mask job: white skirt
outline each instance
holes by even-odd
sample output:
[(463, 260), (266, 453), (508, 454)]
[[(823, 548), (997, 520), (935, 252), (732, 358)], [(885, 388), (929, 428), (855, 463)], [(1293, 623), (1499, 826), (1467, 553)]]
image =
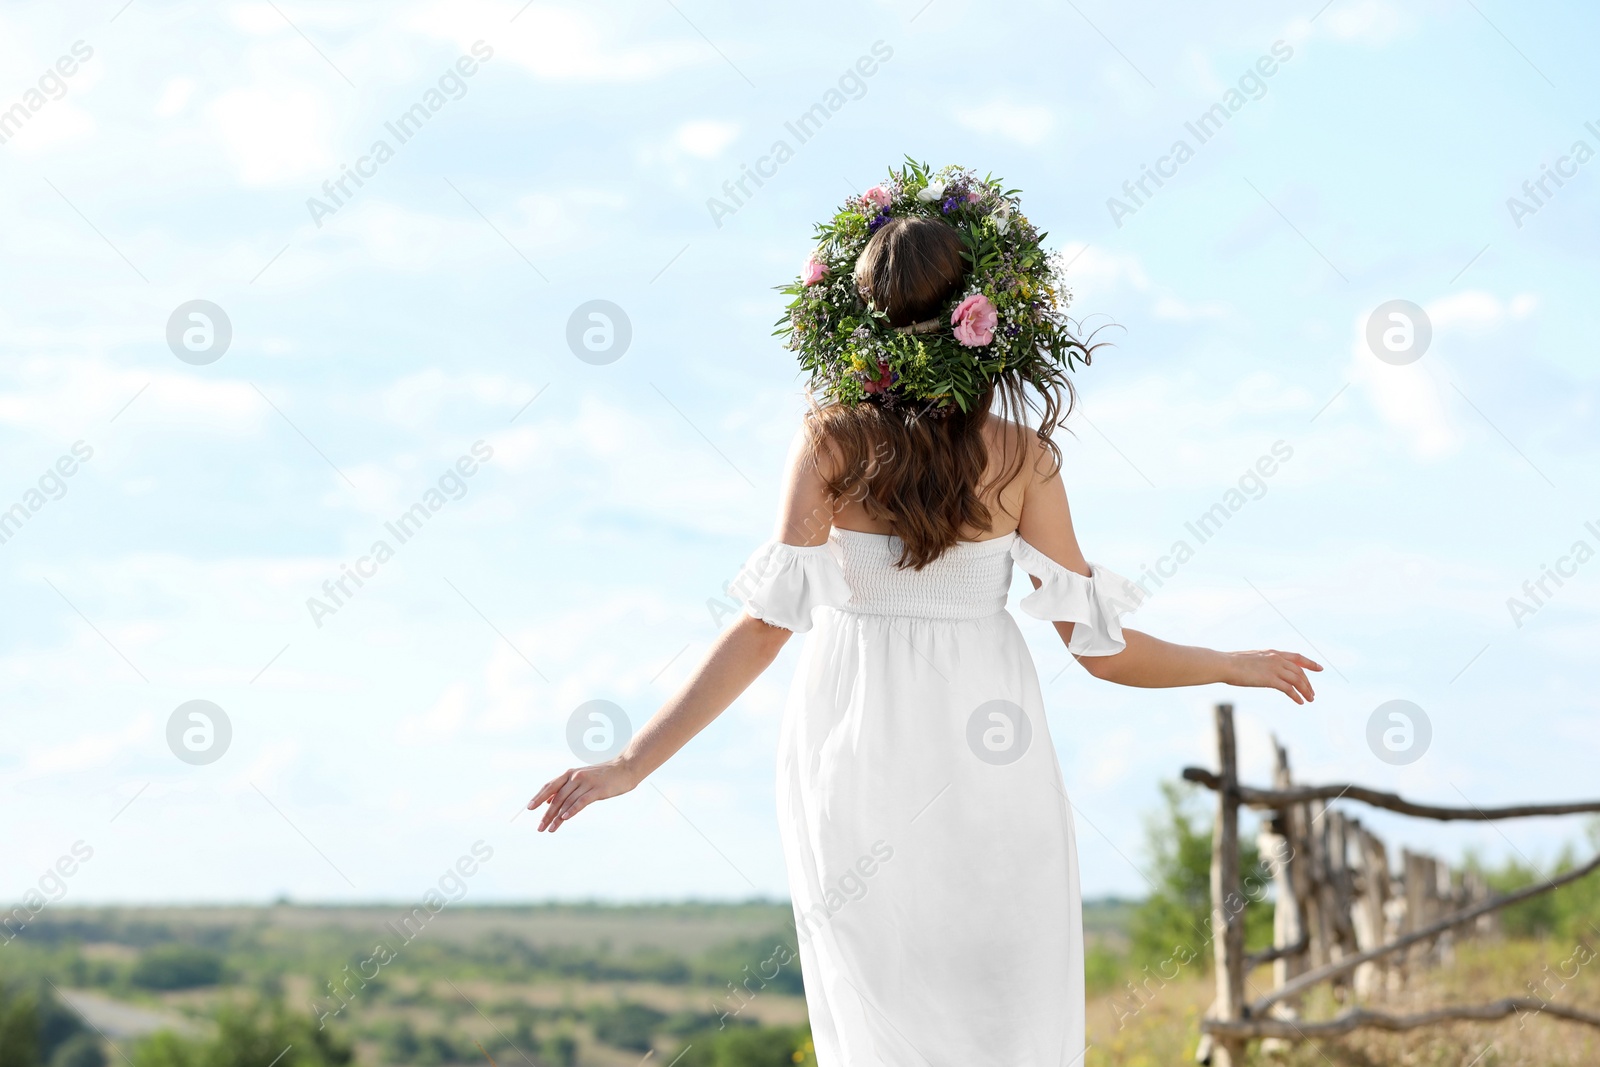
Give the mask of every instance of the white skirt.
[(1070, 650), (1080, 655), (1111, 655), (1124, 647), (1119, 617), (1142, 599), (1136, 586), (1096, 565), (1090, 577), (1069, 572), (1015, 535), (957, 545), (920, 572), (899, 569), (896, 538), (836, 529), (830, 543), (806, 548), (771, 541), (752, 557), (741, 580), (750, 585), (746, 611), (771, 623), (809, 633), (789, 694), (779, 743), (777, 804), (818, 1067), (1076, 1067), (1084, 1056), (1084, 952), (1074, 827), (1032, 658), (1006, 603), (1014, 560), (1043, 582), (1021, 605), (1032, 616), (1075, 622)]
[[(778, 809), (818, 1067), (1076, 1067), (1084, 1052), (1084, 981), (1081, 905), (1072, 817), (1047, 725), (1035, 668), (1014, 619), (1006, 611), (978, 620), (932, 620), (860, 615), (827, 609), (807, 641), (786, 708), (778, 757)], [(976, 756), (968, 736), (972, 712), (993, 701), (1006, 701), (982, 717), (979, 747), (1003, 758), (1026, 740), (1026, 748), (1014, 762), (989, 762)]]

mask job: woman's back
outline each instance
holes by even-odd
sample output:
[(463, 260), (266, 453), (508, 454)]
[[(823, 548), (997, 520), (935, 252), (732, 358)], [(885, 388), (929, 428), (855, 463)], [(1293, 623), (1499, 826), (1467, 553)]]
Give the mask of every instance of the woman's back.
[[(986, 456), (984, 472), (977, 485), (977, 497), (989, 513), (989, 525), (963, 524), (957, 531), (962, 542), (977, 542), (1003, 537), (1017, 530), (1028, 483), (1035, 476), (1035, 465), (1040, 452), (1036, 436), (1032, 430), (1005, 419), (990, 417), (979, 426)], [(835, 528), (877, 534), (895, 534), (893, 520), (873, 514), (866, 501), (872, 485), (868, 474), (860, 491), (842, 496), (837, 502), (832, 521)], [(835, 468), (820, 471), (825, 481), (835, 481), (845, 472)], [(825, 462), (829, 452), (823, 448), (818, 455)], [(1025, 462), (1016, 462), (1020, 453)]]

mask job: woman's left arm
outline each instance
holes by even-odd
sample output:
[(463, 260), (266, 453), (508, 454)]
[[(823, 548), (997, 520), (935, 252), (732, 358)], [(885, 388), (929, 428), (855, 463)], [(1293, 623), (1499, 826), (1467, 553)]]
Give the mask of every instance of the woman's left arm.
[[(1320, 672), (1323, 667), (1299, 653), (1274, 650), (1225, 652), (1203, 647), (1175, 644), (1132, 629), (1122, 628), (1125, 647), (1112, 655), (1085, 655), (1075, 657), (1093, 677), (1132, 687), (1157, 688), (1223, 683), (1243, 687), (1275, 688), (1299, 704), (1314, 700), (1315, 694), (1307, 672)], [(1018, 530), (1023, 539), (1063, 568), (1086, 577), (1092, 573), (1076, 538), (1064, 485), (1051, 456), (1035, 444), (1033, 455), (1033, 477), (1027, 487)], [(1058, 621), (1053, 623), (1064, 644), (1070, 646), (1076, 623)], [(1036, 589), (1042, 584), (1037, 577), (1031, 577)]]
[[(1165, 688), (1220, 683), (1243, 687), (1277, 688), (1299, 704), (1315, 699), (1315, 693), (1306, 671), (1321, 671), (1321, 666), (1300, 653), (1271, 650), (1224, 652), (1203, 647), (1174, 644), (1132, 629), (1123, 628), (1124, 650), (1112, 655), (1075, 657), (1094, 678), (1138, 688)], [(1065, 642), (1070, 640), (1071, 623), (1055, 623)]]

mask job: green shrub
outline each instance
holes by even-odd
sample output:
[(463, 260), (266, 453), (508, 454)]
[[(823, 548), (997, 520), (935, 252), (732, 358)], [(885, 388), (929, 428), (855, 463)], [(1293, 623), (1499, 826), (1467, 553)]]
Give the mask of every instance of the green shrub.
[[(1596, 873), (1557, 889), (1503, 909), (1500, 913), (1503, 933), (1513, 937), (1554, 938), (1595, 944), (1600, 934), (1600, 873)], [(1468, 855), (1466, 866), (1479, 872), (1493, 891), (1503, 894), (1555, 877), (1580, 865), (1580, 856), (1569, 846), (1564, 848), (1554, 864), (1545, 869), (1510, 857), (1498, 868), (1487, 868), (1476, 856)], [(1600, 818), (1588, 823), (1588, 834), (1592, 848), (1600, 849)]]
[(133, 1067), (274, 1067), (345, 1067), (353, 1061), (353, 1049), (330, 1029), (319, 1029), (308, 1016), (289, 1013), (280, 1002), (257, 1003), (241, 1008), (224, 1008), (217, 1016), (217, 1034), (209, 1039), (188, 1039), (169, 1033), (158, 1033), (137, 1045), (132, 1061)]
[(543, 1054), (554, 1067), (575, 1067), (577, 1061), (578, 1043), (571, 1033), (561, 1032), (548, 1037), (543, 1044)]
[(156, 990), (178, 990), (214, 985), (221, 980), (224, 968), (222, 958), (213, 952), (196, 946), (178, 944), (169, 944), (152, 947), (142, 952), (131, 973), (130, 980), (135, 986)]
[(620, 1048), (643, 1052), (652, 1049), (654, 1033), (668, 1017), (663, 1013), (646, 1005), (630, 1002), (620, 1002), (613, 1006), (594, 1009), (590, 1015), (595, 1036), (601, 1042)]
[[(1133, 965), (1171, 968), (1196, 966), (1202, 973), (1209, 970), (1213, 954), (1210, 879), (1212, 848), (1211, 815), (1196, 809), (1196, 788), (1167, 781), (1162, 784), (1163, 810), (1146, 821), (1146, 848), (1150, 861), (1151, 894), (1135, 909), (1131, 929)], [(1244, 913), (1247, 944), (1257, 948), (1271, 944), (1273, 906), (1264, 889), (1271, 883), (1269, 871), (1261, 861), (1252, 836), (1241, 831), (1239, 869), (1247, 900)]]
[(678, 1067), (793, 1067), (797, 1064), (816, 1064), (812, 1053), (809, 1028), (745, 1027), (703, 1033), (674, 1054), (681, 1058), (667, 1061)]
[(108, 1060), (100, 1039), (96, 1035), (89, 1033), (79, 1033), (58, 1046), (48, 1061), (50, 1067), (107, 1067)]
[[(32, 988), (21, 985), (0, 983), (0, 1067), (100, 1067), (105, 1062), (100, 1044), (76, 1014), (60, 1002), (46, 985)], [(100, 1053), (100, 1061), (96, 1063), (87, 1058)]]

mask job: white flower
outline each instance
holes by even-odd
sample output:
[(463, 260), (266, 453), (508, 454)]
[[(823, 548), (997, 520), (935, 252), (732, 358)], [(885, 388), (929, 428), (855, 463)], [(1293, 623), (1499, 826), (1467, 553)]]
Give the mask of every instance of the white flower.
[(1003, 235), (1009, 231), (1011, 206), (1008, 201), (1002, 200), (994, 212), (993, 216), (997, 231)]
[(930, 181), (928, 185), (917, 193), (917, 199), (924, 203), (936, 202), (944, 196), (946, 184), (940, 181)]

